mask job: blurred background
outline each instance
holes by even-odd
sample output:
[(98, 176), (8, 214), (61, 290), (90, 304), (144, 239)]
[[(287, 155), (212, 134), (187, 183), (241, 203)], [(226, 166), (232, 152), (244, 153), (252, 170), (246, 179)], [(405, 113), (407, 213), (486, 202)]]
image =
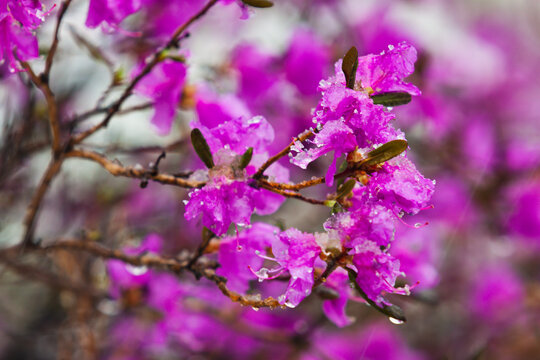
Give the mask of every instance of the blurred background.
[[(0, 257), (0, 357), (7, 359), (398, 359), (540, 359), (540, 76), (540, 2), (531, 0), (401, 1), (276, 0), (273, 8), (252, 10), (245, 20), (239, 7), (219, 4), (192, 27), (177, 54), (185, 58), (188, 70), (169, 135), (159, 135), (152, 121), (153, 107), (115, 117), (108, 127), (85, 142), (85, 146), (129, 166), (149, 166), (165, 150), (159, 169), (169, 173), (183, 173), (199, 167), (189, 141), (189, 122), (223, 111), (263, 115), (276, 128), (275, 153), (284, 147), (291, 138), (312, 125), (311, 112), (321, 97), (316, 85), (334, 72), (333, 65), (353, 44), (361, 54), (378, 53), (404, 40), (419, 50), (415, 73), (408, 79), (423, 92), (409, 104), (394, 109), (397, 114), (396, 126), (404, 131), (412, 149), (408, 152), (424, 175), (437, 181), (433, 207), (404, 221), (430, 224), (420, 229), (398, 225), (392, 249), (410, 283), (418, 283), (410, 297), (391, 297), (407, 313), (408, 322), (398, 325), (363, 304), (350, 302), (347, 313), (356, 319), (352, 325), (339, 329), (321, 313), (321, 299), (311, 295), (297, 309), (255, 311), (230, 302), (207, 280), (194, 281), (193, 275), (152, 274), (153, 281), (136, 286), (130, 295), (113, 296), (116, 278), (110, 264), (91, 255), (66, 251), (22, 255), (16, 259)], [(113, 248), (135, 248), (152, 234), (160, 238), (162, 254), (174, 255), (198, 247), (201, 225), (183, 220), (185, 190), (155, 183), (141, 189), (140, 181), (113, 177), (97, 164), (78, 159), (67, 159), (45, 198), (34, 234), (46, 245), (58, 239), (88, 238)], [(115, 32), (105, 25), (92, 29), (85, 26), (89, 2), (75, 0), (66, 13), (50, 83), (59, 100), (64, 129), (85, 130), (102, 119), (96, 115), (76, 124), (69, 119), (116, 99), (142, 59), (205, 3), (201, 1), (144, 1), (142, 9), (126, 18)], [(0, 246), (7, 248), (21, 241), (25, 211), (50, 157), (46, 102), (23, 73), (11, 74), (0, 64)], [(329, 211), (289, 198), (275, 215), (255, 218), (284, 228), (295, 227), (303, 231), (320, 231)], [(291, 168), (291, 179), (296, 182), (325, 174), (325, 161), (310, 164), (307, 172)], [(52, 37), (56, 8), (38, 31), (41, 52), (46, 53)], [(86, 291), (74, 292), (56, 282), (59, 278), (87, 285)], [(160, 301), (176, 308), (166, 319), (152, 304)], [(147, 103), (145, 96), (134, 96), (125, 107)], [(325, 195), (324, 185), (305, 192), (319, 198)], [(36, 69), (43, 68), (43, 57), (30, 62)]]

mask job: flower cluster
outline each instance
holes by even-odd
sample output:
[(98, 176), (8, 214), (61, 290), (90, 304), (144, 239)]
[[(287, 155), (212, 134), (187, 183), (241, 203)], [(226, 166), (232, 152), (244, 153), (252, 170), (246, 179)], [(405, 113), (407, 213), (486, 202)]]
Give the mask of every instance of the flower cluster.
[[(354, 89), (347, 87), (340, 60), (336, 65), (336, 75), (320, 83), (322, 97), (312, 119), (318, 127), (308, 150), (299, 140), (294, 144), (292, 162), (304, 168), (310, 162), (329, 152), (334, 151), (334, 158), (327, 172), (326, 183), (331, 187), (335, 177), (350, 177), (354, 185), (348, 192), (329, 202), (340, 209), (324, 223), (325, 232), (312, 234), (292, 228), (284, 231), (258, 222), (250, 227), (250, 219), (254, 210), (261, 214), (274, 212), (280, 203), (275, 194), (257, 189), (256, 180), (250, 177), (267, 157), (267, 149), (274, 137), (273, 129), (265, 119), (260, 117), (251, 118), (248, 110), (240, 103), (224, 96), (219, 97), (203, 86), (199, 91), (197, 104), (198, 120), (191, 125), (201, 131), (213, 156), (214, 164), (207, 170), (198, 170), (191, 178), (206, 181), (204, 188), (191, 191), (186, 206), (186, 220), (202, 216), (202, 223), (217, 235), (226, 233), (231, 223), (248, 227), (234, 236), (222, 239), (219, 252), (220, 273), (228, 279), (233, 289), (244, 292), (250, 288), (249, 282), (254, 280), (265, 281), (284, 277), (289, 279), (288, 285), (278, 298), (281, 304), (294, 308), (313, 291), (316, 277), (322, 274), (331, 261), (339, 261), (344, 268), (334, 272), (329, 271), (326, 287), (336, 292), (336, 297), (325, 302), (323, 310), (340, 327), (352, 321), (345, 313), (345, 306), (351, 295), (348, 271), (352, 271), (360, 288), (367, 300), (381, 307), (390, 304), (382, 297), (386, 293), (409, 294), (409, 287), (395, 288), (396, 278), (402, 274), (399, 262), (389, 251), (394, 232), (394, 222), (406, 213), (415, 214), (428, 205), (434, 186), (432, 181), (423, 177), (406, 155), (397, 153), (367, 167), (359, 166), (383, 144), (396, 140), (404, 141), (404, 134), (392, 126), (393, 114), (382, 105), (375, 104), (372, 95), (406, 92), (411, 95), (419, 95), (418, 89), (402, 80), (412, 72), (417, 53), (408, 43), (402, 43), (383, 53), (359, 58)], [(253, 161), (244, 169), (239, 165), (247, 148), (253, 149)], [(346, 154), (345, 171), (336, 175), (337, 159)], [(268, 171), (272, 181), (287, 181), (286, 176), (279, 177), (276, 172)]]

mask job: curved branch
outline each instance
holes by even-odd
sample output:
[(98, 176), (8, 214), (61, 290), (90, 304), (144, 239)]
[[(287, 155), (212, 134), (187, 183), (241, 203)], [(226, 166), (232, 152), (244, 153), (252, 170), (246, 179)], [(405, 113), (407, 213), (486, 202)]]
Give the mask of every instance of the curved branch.
[(115, 162), (108, 159), (97, 152), (75, 149), (65, 154), (66, 158), (81, 158), (93, 161), (99, 164), (112, 175), (139, 179), (144, 180), (150, 180), (164, 184), (174, 185), (185, 188), (199, 188), (204, 186), (205, 182), (190, 181), (170, 174), (156, 173), (152, 170), (148, 170), (131, 167), (125, 167)]
[(305, 132), (293, 139), (289, 145), (278, 153), (267, 160), (257, 171), (253, 176), (254, 180), (262, 177), (265, 170), (269, 167), (275, 162), (290, 152), (292, 146), (298, 141), (302, 142), (312, 136), (315, 133), (311, 130), (304, 131)]

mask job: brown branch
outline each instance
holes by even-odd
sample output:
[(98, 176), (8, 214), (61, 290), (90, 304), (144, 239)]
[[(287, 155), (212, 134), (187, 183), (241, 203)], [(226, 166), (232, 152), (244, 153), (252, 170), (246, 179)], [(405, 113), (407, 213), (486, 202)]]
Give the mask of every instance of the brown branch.
[(260, 184), (262, 188), (266, 189), (273, 192), (289, 198), (295, 198), (312, 204), (319, 205), (325, 205), (325, 201), (310, 198), (306, 197), (301, 194), (297, 192), (290, 191), (278, 189), (266, 184), (267, 183), (261, 182)]
[(315, 133), (311, 130), (308, 130), (303, 133), (297, 137), (293, 139), (289, 145), (278, 153), (267, 160), (257, 171), (253, 176), (254, 180), (255, 179), (261, 178), (265, 170), (278, 160), (289, 153), (292, 146), (298, 141), (302, 142), (312, 136)]
[(62, 155), (60, 158), (52, 158), (44, 174), (28, 208), (24, 219), (25, 231), (22, 242), (23, 245), (30, 245), (32, 239), (38, 212), (41, 206), (41, 204), (46, 193), (49, 188), (52, 181), (59, 172), (63, 161)]
[(313, 186), (321, 184), (325, 182), (325, 177), (320, 177), (314, 179), (308, 180), (295, 184), (289, 184), (272, 182), (264, 179), (259, 179), (260, 182), (268, 186), (281, 190), (291, 190), (295, 191)]
[(194, 15), (176, 30), (167, 43), (153, 55), (151, 60), (146, 64), (142, 70), (131, 82), (124, 91), (118, 100), (113, 103), (109, 108), (108, 113), (102, 121), (91, 128), (79, 134), (72, 139), (72, 144), (78, 144), (91, 135), (100, 129), (107, 126), (112, 117), (119, 111), (122, 105), (131, 95), (133, 90), (136, 86), (158, 63), (162, 61), (164, 52), (176, 46), (182, 33), (193, 23), (206, 14), (207, 11), (219, 1), (217, 0), (210, 0), (201, 10)]
[[(95, 115), (98, 115), (110, 111), (112, 104), (111, 106), (97, 107), (74, 117), (69, 121), (72, 125), (76, 125), (81, 122)], [(141, 110), (144, 110), (152, 107), (154, 105), (148, 102), (141, 104), (132, 106), (124, 109), (117, 112), (118, 115), (122, 115)]]
[(72, 0), (66, 0), (62, 2), (57, 18), (57, 21), (54, 33), (54, 37), (48, 54), (46, 59), (45, 68), (43, 74), (44, 78), (47, 79), (50, 73), (54, 56), (58, 47), (59, 41), (59, 31), (62, 20)]
[(102, 166), (106, 170), (113, 175), (144, 180), (150, 180), (164, 184), (174, 185), (185, 188), (199, 188), (204, 186), (205, 182), (190, 181), (173, 175), (160, 173), (154, 173), (153, 170), (148, 170), (131, 167), (125, 167), (115, 162), (108, 159), (101, 154), (92, 151), (80, 150), (76, 149), (64, 154), (68, 158), (81, 158), (94, 161)]
[(56, 158), (60, 154), (61, 150), (60, 139), (60, 129), (58, 112), (58, 108), (55, 97), (47, 82), (42, 81), (42, 79), (47, 77), (38, 77), (27, 62), (20, 61), (20, 65), (25, 69), (29, 76), (31, 80), (41, 91), (44, 94), (48, 107), (49, 122), (51, 130), (52, 138), (52, 144), (53, 154)]
[(45, 283), (55, 288), (67, 290), (74, 292), (74, 293), (89, 296), (97, 299), (107, 297), (106, 293), (95, 289), (85, 284), (79, 283), (66, 278), (63, 278), (53, 273), (48, 272), (43, 269), (21, 263), (11, 258), (10, 256), (0, 252), (0, 262), (2, 263), (16, 273), (24, 277), (41, 282)]
[(214, 282), (225, 296), (229, 297), (233, 302), (237, 302), (245, 306), (250, 306), (254, 308), (275, 308), (279, 307), (284, 308), (285, 306), (280, 304), (277, 299), (270, 297), (263, 299), (259, 299), (259, 296), (244, 296), (237, 293), (233, 291), (228, 289), (226, 285), (227, 280), (222, 277), (217, 275), (213, 269), (204, 269), (199, 273), (204, 277)]
[(109, 249), (95, 242), (76, 240), (63, 240), (52, 244), (34, 249), (45, 251), (62, 249), (63, 250), (68, 250), (83, 251), (105, 259), (116, 259), (128, 264), (135, 266), (142, 266), (165, 269), (178, 273), (187, 268), (189, 260), (181, 260), (170, 258), (165, 258), (155, 254), (129, 255), (119, 250)]
[[(211, 263), (209, 268), (207, 263), (202, 266), (189, 267), (191, 255), (184, 259), (180, 259), (164, 258), (154, 254), (134, 255), (128, 255), (118, 250), (109, 249), (99, 244), (94, 242), (75, 240), (64, 240), (44, 247), (39, 247), (35, 246), (26, 248), (37, 251), (68, 250), (84, 251), (103, 258), (110, 259), (116, 259), (134, 266), (144, 266), (169, 270), (179, 274), (184, 270), (188, 270), (198, 277), (202, 276), (214, 282), (225, 296), (229, 297), (233, 302), (237, 302), (245, 306), (250, 306), (255, 308), (268, 307), (270, 308), (283, 307), (277, 300), (271, 297), (264, 299), (260, 299), (255, 296), (243, 296), (227, 288), (226, 284), (227, 280), (222, 277), (217, 275), (214, 270), (215, 264)], [(9, 259), (10, 253), (18, 250), (21, 246), (16, 246), (9, 249), (0, 251), (0, 260)], [(15, 267), (21, 265), (11, 260)]]

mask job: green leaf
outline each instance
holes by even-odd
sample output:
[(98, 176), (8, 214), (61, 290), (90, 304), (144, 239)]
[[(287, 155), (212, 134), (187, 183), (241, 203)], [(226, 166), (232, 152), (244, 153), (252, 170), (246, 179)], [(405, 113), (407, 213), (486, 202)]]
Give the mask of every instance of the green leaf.
[(250, 6), (258, 8), (268, 8), (273, 6), (274, 5), (271, 1), (265, 0), (242, 0), (243, 3)]
[(393, 140), (389, 142), (384, 144), (378, 148), (373, 150), (367, 154), (367, 158), (360, 162), (357, 167), (372, 166), (382, 163), (391, 159), (397, 156), (407, 149), (408, 145), (407, 141), (403, 140)]
[(207, 167), (210, 168), (214, 167), (214, 163), (210, 149), (204, 137), (199, 129), (196, 128), (191, 131), (191, 138), (192, 144), (197, 154)]
[(241, 158), (239, 167), (242, 169), (245, 169), (249, 164), (252, 158), (253, 152), (253, 148), (251, 147), (249, 147), (242, 156)]
[(357, 49), (353, 45), (346, 54), (343, 59), (342, 66), (342, 70), (345, 76), (346, 82), (346, 86), (351, 89), (355, 89), (354, 88), (356, 77), (356, 72), (358, 65), (358, 53)]
[(383, 305), (382, 307), (377, 304), (367, 296), (367, 295), (362, 289), (357, 282), (356, 279), (358, 275), (355, 271), (349, 268), (345, 268), (349, 276), (349, 280), (351, 284), (358, 292), (364, 300), (378, 311), (387, 316), (406, 323), (406, 317), (402, 309), (395, 305)]
[(352, 179), (350, 179), (338, 188), (337, 195), (336, 199), (340, 199), (348, 195), (353, 189), (356, 183), (356, 180)]
[(387, 93), (383, 93), (371, 96), (371, 98), (375, 104), (379, 105), (383, 105), (389, 107), (407, 104), (411, 101), (412, 98), (410, 94), (405, 92), (389, 92)]

